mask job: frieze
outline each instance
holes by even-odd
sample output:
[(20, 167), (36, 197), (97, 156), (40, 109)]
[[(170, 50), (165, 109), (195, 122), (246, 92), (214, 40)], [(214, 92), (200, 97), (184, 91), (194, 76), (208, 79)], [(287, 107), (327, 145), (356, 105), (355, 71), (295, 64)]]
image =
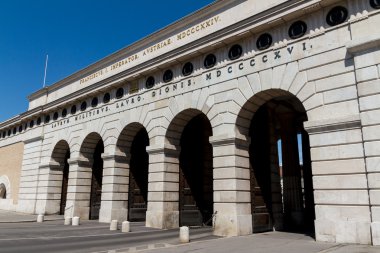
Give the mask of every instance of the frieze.
[[(112, 104), (108, 104), (100, 108), (78, 114), (70, 119), (64, 119), (58, 122), (51, 124), (52, 128), (69, 125), (71, 123), (77, 123), (86, 120), (90, 120), (95, 117), (104, 116), (111, 111), (116, 113), (127, 109), (142, 103), (146, 98), (149, 102), (175, 95), (190, 87), (192, 90), (197, 86), (194, 78), (193, 77), (179, 82), (168, 84), (148, 90), (138, 90), (138, 83), (132, 83), (129, 90), (129, 97), (117, 101)], [(264, 64), (271, 63), (271, 66), (273, 66), (284, 63), (279, 60), (293, 55), (297, 51), (306, 51), (313, 46), (305, 42), (304, 42), (256, 55), (251, 58), (238, 61), (232, 64), (216, 70), (203, 74), (202, 78), (204, 85), (209, 85), (211, 80), (220, 78), (223, 76), (226, 78), (233, 78), (240, 74), (236, 73), (236, 71), (253, 72), (257, 71), (256, 67), (259, 63)]]
[(161, 41), (141, 51), (131, 55), (126, 58), (119, 61), (111, 65), (99, 70), (92, 74), (80, 79), (80, 84), (83, 84), (91, 80), (102, 77), (102, 76), (110, 74), (121, 67), (137, 61), (153, 53), (161, 50), (168, 47), (178, 41), (180, 41), (185, 38), (190, 37), (202, 31), (209, 29), (222, 21), (221, 16), (217, 15), (184, 31), (177, 34), (171, 37)]

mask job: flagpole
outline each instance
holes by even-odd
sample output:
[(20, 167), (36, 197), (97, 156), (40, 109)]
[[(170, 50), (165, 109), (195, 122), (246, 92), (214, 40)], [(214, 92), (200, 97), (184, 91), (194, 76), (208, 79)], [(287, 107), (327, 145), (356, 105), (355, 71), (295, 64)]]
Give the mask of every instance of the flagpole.
[(46, 76), (47, 70), (48, 58), (48, 54), (46, 57), (45, 67), (44, 74), (43, 88), (45, 88), (46, 84)]

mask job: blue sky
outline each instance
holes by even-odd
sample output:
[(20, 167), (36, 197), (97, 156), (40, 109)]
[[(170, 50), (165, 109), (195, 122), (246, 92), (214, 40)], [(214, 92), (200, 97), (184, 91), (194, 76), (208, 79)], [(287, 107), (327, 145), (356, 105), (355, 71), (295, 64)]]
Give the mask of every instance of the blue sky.
[(27, 110), (28, 104), (27, 96), (42, 88), (45, 60), (47, 53), (49, 57), (46, 84), (50, 85), (112, 53), (179, 19), (184, 16), (213, 2), (213, 0), (198, 0), (194, 1), (182, 0), (166, 0), (162, 1), (152, 0), (129, 1), (125, 0), (21, 0), (5, 0), (0, 2), (0, 123)]

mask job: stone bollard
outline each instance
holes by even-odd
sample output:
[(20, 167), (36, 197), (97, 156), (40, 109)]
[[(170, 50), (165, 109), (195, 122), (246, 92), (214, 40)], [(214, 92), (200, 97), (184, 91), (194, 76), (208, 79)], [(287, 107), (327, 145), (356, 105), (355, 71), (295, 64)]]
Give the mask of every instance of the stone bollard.
[(64, 225), (71, 225), (72, 221), (72, 218), (70, 217), (66, 217), (64, 221)]
[(37, 222), (42, 223), (40, 222), (44, 222), (44, 215), (43, 214), (39, 214), (37, 217)]
[(183, 226), (184, 227), (180, 227), (180, 236), (179, 234), (180, 243), (189, 243), (190, 239), (189, 238), (189, 227)]
[(80, 224), (80, 217), (76, 217), (78, 216), (72, 218), (72, 226), (79, 226)]
[(129, 221), (125, 221), (123, 222), (122, 223), (122, 231), (123, 233), (127, 233), (131, 231), (130, 228), (130, 223)]
[(118, 220), (112, 220), (110, 224), (110, 230), (113, 231), (117, 230), (118, 228)]

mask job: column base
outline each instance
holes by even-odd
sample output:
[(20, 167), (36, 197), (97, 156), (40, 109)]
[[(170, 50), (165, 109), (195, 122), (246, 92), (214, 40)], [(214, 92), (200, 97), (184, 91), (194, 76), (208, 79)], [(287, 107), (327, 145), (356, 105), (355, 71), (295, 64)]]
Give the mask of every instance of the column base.
[(129, 220), (128, 219), (128, 209), (124, 208), (105, 208), (101, 207), (100, 209), (99, 218), (99, 222), (104, 223), (109, 223), (113, 220), (117, 220), (121, 222)]
[(373, 222), (371, 223), (372, 235), (372, 241), (373, 245), (378, 246), (380, 246), (380, 222)]
[(371, 244), (371, 239), (370, 222), (341, 221), (325, 220), (315, 220), (315, 230), (316, 240), (323, 242), (339, 243), (362, 244)]
[(217, 214), (214, 221), (214, 235), (227, 237), (247, 235), (252, 234), (252, 215), (227, 215)]
[(168, 211), (164, 212), (154, 211), (147, 211), (146, 216), (146, 227), (156, 228), (163, 229), (167, 229), (178, 228), (179, 226), (179, 211)]
[(35, 213), (35, 208), (36, 200), (19, 200), (17, 206), (16, 210), (17, 212), (33, 214)]
[(66, 208), (64, 216), (65, 218), (68, 217), (80, 217), (81, 220), (89, 220), (89, 217), (90, 207), (76, 206), (77, 205), (71, 206), (66, 205)]
[(60, 200), (37, 200), (36, 204), (36, 208), (35, 213), (38, 214), (59, 214), (60, 210)]

